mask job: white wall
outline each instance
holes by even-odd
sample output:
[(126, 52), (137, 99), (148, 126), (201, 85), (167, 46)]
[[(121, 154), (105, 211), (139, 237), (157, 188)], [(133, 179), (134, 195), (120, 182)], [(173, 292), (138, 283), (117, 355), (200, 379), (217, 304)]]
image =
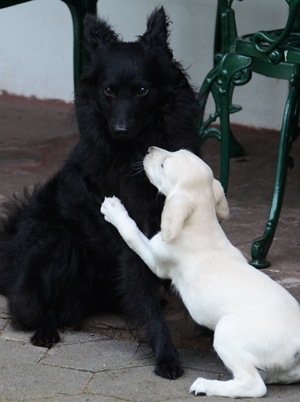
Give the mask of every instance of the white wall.
[[(55, 98), (71, 101), (73, 97), (72, 48), (72, 25), (69, 11), (65, 4), (59, 0), (36, 0), (27, 3), (0, 10), (0, 89), (20, 95), (29, 96), (33, 95), (39, 98)], [(98, 13), (108, 19), (118, 32), (122, 33), (125, 40), (133, 40), (136, 35), (142, 34), (145, 30), (146, 17), (154, 7), (161, 4), (165, 6), (172, 22), (171, 44), (176, 58), (188, 69), (193, 84), (199, 87), (212, 65), (214, 28), (214, 24), (217, 0), (98, 0)], [(279, 129), (288, 87), (287, 82), (258, 76), (254, 76), (250, 83), (236, 90), (234, 101), (243, 105), (243, 111), (235, 115), (233, 121), (247, 125)], [(239, 34), (265, 29), (281, 27), (286, 21), (287, 6), (284, 0), (248, 0), (235, 3)]]

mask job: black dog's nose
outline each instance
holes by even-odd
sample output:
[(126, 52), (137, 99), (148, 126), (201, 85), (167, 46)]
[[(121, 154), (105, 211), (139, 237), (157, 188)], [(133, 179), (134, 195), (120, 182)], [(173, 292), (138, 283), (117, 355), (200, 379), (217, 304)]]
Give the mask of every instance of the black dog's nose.
[(121, 136), (119, 137), (124, 136), (124, 137), (129, 135), (130, 134), (125, 126), (123, 126), (117, 125), (114, 130), (116, 135)]

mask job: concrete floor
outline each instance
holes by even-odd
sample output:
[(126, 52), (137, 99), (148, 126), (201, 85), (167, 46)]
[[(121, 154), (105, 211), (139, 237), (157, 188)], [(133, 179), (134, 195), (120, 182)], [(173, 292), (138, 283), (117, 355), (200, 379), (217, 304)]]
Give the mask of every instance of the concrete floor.
[[(55, 101), (40, 101), (33, 99), (27, 99), (4, 94), (0, 98), (0, 202), (16, 192), (21, 192), (24, 186), (31, 187), (36, 183), (44, 180), (57, 171), (78, 139), (78, 132), (71, 105)], [(275, 132), (260, 131), (249, 128), (237, 128), (233, 131), (244, 148), (246, 156), (231, 160), (231, 165), (228, 198), (231, 214), (230, 219), (223, 223), (223, 228), (234, 245), (241, 249), (248, 259), (252, 242), (261, 237), (268, 217), (274, 182), (279, 135)], [(275, 238), (268, 257), (272, 264), (265, 272), (285, 287), (300, 301), (300, 157), (300, 142), (298, 137), (291, 153), (295, 162), (295, 168), (289, 172), (283, 208)], [(173, 298), (166, 312), (166, 318), (171, 330), (174, 341), (177, 346), (203, 350), (211, 348), (210, 337), (191, 321), (178, 299)], [(123, 338), (132, 338), (122, 317), (105, 315), (100, 315), (87, 321), (84, 330), (108, 334), (114, 337)], [(219, 144), (214, 140), (210, 140), (202, 147), (202, 157), (213, 169), (217, 178), (219, 169)], [(0, 317), (8, 319), (5, 307), (5, 299), (1, 299)]]

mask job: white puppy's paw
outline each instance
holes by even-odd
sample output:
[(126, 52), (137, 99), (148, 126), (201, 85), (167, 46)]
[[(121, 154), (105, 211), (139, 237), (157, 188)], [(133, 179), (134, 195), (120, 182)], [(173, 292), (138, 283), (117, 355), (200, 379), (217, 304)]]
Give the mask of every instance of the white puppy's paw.
[(195, 395), (203, 395), (201, 396), (207, 395), (207, 380), (203, 378), (199, 377), (198, 379), (194, 381), (189, 390), (189, 393), (195, 393)]
[(121, 202), (118, 198), (114, 196), (115, 197), (105, 197), (104, 202), (102, 203), (100, 211), (104, 216), (105, 220), (109, 222), (115, 226), (117, 226), (120, 217), (125, 216), (123, 215), (128, 216), (128, 214), (125, 208)]

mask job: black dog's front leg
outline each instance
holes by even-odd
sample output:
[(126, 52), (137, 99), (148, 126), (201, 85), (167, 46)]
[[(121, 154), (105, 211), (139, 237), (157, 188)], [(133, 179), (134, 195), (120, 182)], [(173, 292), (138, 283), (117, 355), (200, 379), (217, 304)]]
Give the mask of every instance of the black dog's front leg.
[(146, 341), (153, 350), (156, 358), (156, 362), (155, 373), (162, 377), (170, 379), (175, 379), (181, 376), (183, 372), (179, 359), (178, 354), (172, 342), (170, 333), (163, 316), (161, 306), (161, 300), (159, 292), (160, 285), (160, 281), (133, 251), (127, 248), (122, 256), (122, 278), (121, 282), (125, 312), (135, 320), (135, 325), (146, 330)]
[(60, 337), (58, 333), (57, 327), (57, 323), (54, 312), (50, 309), (47, 314), (43, 317), (38, 328), (36, 330), (31, 338), (31, 343), (36, 346), (46, 347), (50, 348), (56, 343), (60, 342)]

